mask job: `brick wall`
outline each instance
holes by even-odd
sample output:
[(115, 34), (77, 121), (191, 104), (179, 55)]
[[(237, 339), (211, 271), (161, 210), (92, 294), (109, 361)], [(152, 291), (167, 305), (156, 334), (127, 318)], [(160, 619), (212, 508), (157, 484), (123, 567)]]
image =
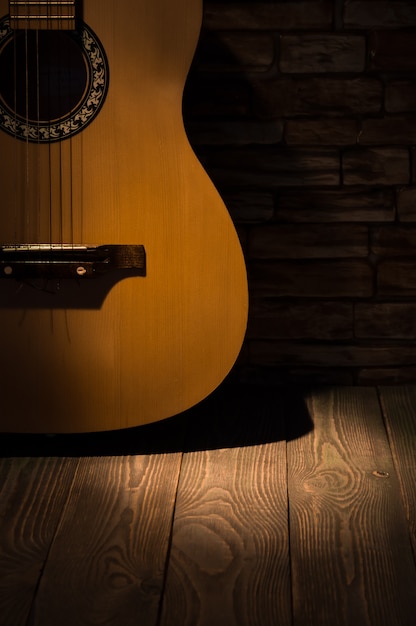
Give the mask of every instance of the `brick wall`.
[(415, 381), (416, 373), (416, 0), (297, 0), (205, 2), (202, 35), (184, 97), (184, 119), (192, 145), (227, 204), (241, 239), (247, 264), (251, 304), (247, 336), (235, 372), (243, 380), (301, 381), (364, 384)]

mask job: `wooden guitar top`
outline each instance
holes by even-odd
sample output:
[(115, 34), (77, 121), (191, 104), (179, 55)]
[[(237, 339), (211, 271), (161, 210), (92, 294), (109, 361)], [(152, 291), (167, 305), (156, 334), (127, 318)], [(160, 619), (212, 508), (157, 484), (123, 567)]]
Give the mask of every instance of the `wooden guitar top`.
[[(42, 49), (30, 67), (54, 65), (44, 56), (50, 47), (58, 63), (61, 47), (77, 68), (72, 106), (58, 102), (43, 104), (38, 119), (34, 102), (26, 121), (22, 103), (15, 116), (11, 115), (13, 86), (0, 84), (0, 246), (32, 247), (34, 265), (40, 261), (40, 245), (47, 246), (143, 246), (145, 253), (145, 273), (123, 268), (84, 281), (82, 258), (76, 257), (75, 278), (38, 274), (16, 279), (13, 262), (3, 264), (4, 277), (0, 281), (0, 431), (60, 433), (115, 429), (135, 426), (170, 417), (201, 401), (226, 377), (238, 354), (245, 334), (248, 301), (245, 265), (238, 238), (225, 206), (191, 148), (184, 130), (181, 109), (183, 88), (199, 34), (201, 15), (201, 0), (84, 0), (76, 37), (70, 30), (31, 36), (37, 47), (39, 38)], [(9, 28), (9, 2), (0, 0), (0, 66), (8, 67), (17, 32)], [(58, 111), (53, 119), (44, 119), (48, 107)], [(65, 74), (55, 79), (58, 86), (69, 81)]]

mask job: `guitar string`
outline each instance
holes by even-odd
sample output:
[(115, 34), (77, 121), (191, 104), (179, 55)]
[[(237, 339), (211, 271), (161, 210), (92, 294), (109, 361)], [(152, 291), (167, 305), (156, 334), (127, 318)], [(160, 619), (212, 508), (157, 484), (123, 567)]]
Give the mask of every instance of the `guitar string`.
[[(40, 113), (41, 109), (40, 98), (40, 65), (38, 49), (39, 51), (39, 31), (35, 31), (37, 56), (36, 69), (36, 108), (37, 130), (37, 153), (39, 153), (40, 147)], [(36, 235), (36, 239), (39, 240), (40, 234), (42, 210), (42, 195), (40, 191), (41, 171), (41, 162), (38, 158), (36, 163), (37, 173), (36, 178), (39, 191), (37, 194), (37, 204), (36, 225), (35, 229)]]
[[(18, 171), (18, 159), (17, 120), (17, 76), (18, 72), (17, 63), (17, 35), (16, 30), (13, 30), (13, 44), (13, 100), (14, 122), (14, 135), (15, 135), (13, 143), (13, 164), (12, 168), (14, 172), (14, 180), (13, 207), (12, 213), (14, 221), (14, 244), (18, 245), (18, 235), (19, 209), (18, 194), (19, 190), (18, 177), (16, 174)], [(8, 242), (2, 242), (7, 244)]]
[[(28, 65), (29, 61), (29, 52), (28, 48), (29, 42), (29, 37), (28, 28), (25, 28), (24, 33), (24, 53), (25, 57), (24, 61), (25, 67), (25, 109), (26, 119), (25, 160), (25, 190), (24, 205), (26, 205), (30, 200), (28, 196), (30, 195), (30, 173), (29, 150), (29, 132), (28, 134), (29, 126), (29, 69)], [(24, 237), (27, 240), (29, 236), (30, 211), (26, 209), (24, 217), (25, 226), (24, 229), (25, 234)]]
[[(39, 156), (34, 159), (30, 144), (31, 109), (36, 113), (37, 135), (37, 153), (42, 150), (40, 131), (43, 102), (41, 93), (45, 86), (41, 84), (41, 55), (39, 30), (35, 29), (34, 39), (35, 49), (35, 61), (30, 61), (32, 35), (30, 31), (30, 2), (24, 4), (27, 18), (23, 34), (17, 26), (13, 30), (13, 54), (14, 76), (13, 96), (14, 100), (14, 131), (15, 137), (13, 155), (15, 169), (19, 167), (20, 142), (18, 138), (19, 80), (19, 39), (23, 41), (23, 61), (25, 68), (25, 119), (26, 131), (23, 166), (23, 184), (19, 185), (19, 176), (15, 177), (13, 238), (16, 244), (27, 243), (34, 237), (34, 243), (42, 243), (39, 239), (44, 231), (44, 212), (46, 208), (49, 212), (49, 245), (53, 244), (55, 231), (59, 231), (59, 243), (64, 244), (64, 208), (66, 203), (69, 208), (68, 220), (69, 243), (74, 244), (74, 157), (72, 137), (69, 138), (68, 172), (63, 171), (65, 166), (61, 142), (57, 142), (58, 159), (54, 160), (52, 141), (48, 142), (46, 164)], [(47, 0), (47, 28), (52, 29), (51, 10), (52, 3)], [(31, 82), (33, 78), (36, 84), (35, 103), (31, 102)], [(57, 212), (56, 224), (54, 217), (54, 203), (59, 197), (59, 206)], [(61, 105), (61, 94), (58, 94), (58, 109)], [(48, 169), (47, 177), (43, 169), (45, 164)], [(30, 73), (34, 69), (36, 76), (31, 78)], [(49, 182), (46, 189), (44, 185), (45, 177)], [(51, 120), (49, 120), (49, 136), (51, 131)], [(65, 188), (69, 195), (65, 199)], [(58, 188), (54, 190), (54, 180)], [(26, 211), (25, 207), (33, 207)], [(35, 191), (35, 200), (32, 196)], [(70, 80), (67, 75), (65, 79)], [(70, 62), (68, 66), (70, 72)]]
[[(59, 214), (60, 228), (59, 244), (63, 245), (68, 244), (73, 246), (73, 147), (72, 136), (70, 132), (70, 135), (65, 142), (61, 141), (58, 142), (60, 170), (60, 210)], [(71, 71), (72, 71), (69, 47), (65, 47), (64, 37), (58, 39), (59, 44), (58, 57), (58, 62), (61, 73), (62, 83), (68, 87), (68, 92), (70, 95), (72, 82)], [(66, 110), (66, 96), (60, 92), (58, 110)], [(63, 20), (58, 17), (57, 22), (58, 30), (62, 30)], [(55, 7), (59, 16), (60, 16), (59, 8)], [(58, 83), (61, 89), (61, 79)], [(71, 125), (71, 116), (69, 122)]]
[[(19, 95), (18, 91), (19, 71), (19, 34), (17, 29), (13, 29), (13, 57), (14, 77), (13, 95), (14, 127), (15, 137), (13, 153), (14, 153), (14, 164), (13, 168), (16, 175), (14, 177), (15, 181), (14, 198), (14, 220), (15, 224), (14, 231), (14, 241), (15, 245), (19, 244), (25, 236), (24, 232), (25, 228), (25, 215), (22, 211), (26, 201), (26, 194), (27, 161), (25, 157), (26, 151), (23, 152), (23, 164), (20, 163), (19, 153), (20, 151), (18, 136), (18, 117)], [(20, 177), (19, 170), (23, 176), (23, 184), (19, 184)], [(23, 77), (26, 82), (26, 75)]]
[[(49, 197), (49, 245), (52, 246), (54, 238), (53, 233), (54, 225), (53, 204), (54, 200), (53, 189), (53, 166), (54, 162), (53, 157), (53, 148), (50, 140), (48, 143), (48, 152), (49, 166), (48, 171), (49, 191), (48, 189)], [(46, 9), (47, 11), (47, 29), (51, 28), (50, 15), (50, 5), (48, 0)], [(47, 100), (49, 100), (50, 94), (50, 82), (51, 78), (48, 73)], [(50, 114), (49, 117), (49, 126), (48, 130), (49, 138), (51, 135), (51, 125)]]
[[(72, 134), (70, 128), (70, 135), (68, 139), (68, 177), (69, 181), (68, 190), (68, 219), (69, 223), (68, 232), (68, 242), (72, 247), (74, 244), (74, 187), (75, 182), (74, 177), (74, 146)], [(71, 91), (71, 87), (73, 80), (72, 66), (70, 56), (70, 50), (68, 47), (68, 54), (66, 66), (68, 67), (68, 74), (66, 78), (69, 86), (69, 91)], [(69, 123), (71, 127), (72, 124), (72, 108)]]
[[(30, 3), (25, 3), (24, 46), (25, 86), (25, 123), (26, 127), (25, 152), (25, 192), (23, 206), (25, 227), (23, 244), (36, 243), (38, 237), (39, 215), (41, 205), (40, 182), (40, 159), (33, 160), (33, 151), (30, 144), (34, 140), (30, 136), (32, 123), (39, 119), (40, 102), (39, 83), (39, 46), (38, 31), (31, 32), (30, 21)], [(31, 94), (33, 79), (35, 83), (35, 93)], [(32, 44), (34, 45), (35, 59), (30, 59), (33, 53)], [(35, 120), (31, 120), (31, 109), (34, 115)], [(39, 149), (39, 134), (37, 144), (37, 152)], [(34, 76), (30, 75), (34, 70)]]

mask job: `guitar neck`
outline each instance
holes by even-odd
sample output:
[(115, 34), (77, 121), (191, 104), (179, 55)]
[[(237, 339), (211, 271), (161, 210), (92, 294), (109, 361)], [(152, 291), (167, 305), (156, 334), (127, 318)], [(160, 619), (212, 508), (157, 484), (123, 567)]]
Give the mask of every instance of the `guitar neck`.
[(75, 30), (75, 8), (76, 0), (44, 1), (22, 0), (9, 0), (10, 25), (13, 30), (23, 30), (27, 29), (36, 30)]

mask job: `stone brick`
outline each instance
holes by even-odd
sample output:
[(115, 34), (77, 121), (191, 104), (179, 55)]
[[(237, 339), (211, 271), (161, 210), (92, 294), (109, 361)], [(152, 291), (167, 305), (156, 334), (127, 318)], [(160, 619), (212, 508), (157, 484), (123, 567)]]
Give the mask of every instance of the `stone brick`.
[(374, 254), (383, 257), (398, 257), (411, 256), (416, 257), (416, 227), (410, 226), (400, 226), (392, 224), (371, 228), (371, 249)]
[(216, 116), (244, 117), (250, 115), (251, 111), (251, 88), (244, 79), (219, 77), (214, 73), (212, 78), (206, 75), (192, 74), (185, 89), (183, 105), (183, 112), (185, 120), (190, 120), (195, 117), (207, 116), (211, 117)]
[(309, 302), (301, 304), (290, 302), (282, 302), (267, 298), (262, 299), (254, 298), (250, 304), (250, 313), (247, 334), (248, 338), (312, 339), (329, 340), (334, 338), (351, 339), (353, 335), (352, 303), (328, 302)]
[[(239, 368), (237, 374), (236, 378), (240, 384), (248, 385), (252, 384), (278, 386), (283, 385), (310, 386), (311, 384), (322, 385), (351, 385), (355, 384), (353, 372), (348, 370), (347, 368), (337, 369), (329, 367), (289, 367), (282, 365), (276, 367), (252, 366), (247, 364)], [(235, 374), (236, 369), (232, 370)], [(290, 432), (288, 436), (290, 440)]]
[(345, 185), (353, 185), (362, 184), (366, 185), (377, 184), (387, 185), (406, 184), (410, 182), (410, 155), (408, 150), (403, 148), (383, 147), (384, 148), (362, 149), (349, 149), (345, 151), (343, 159), (343, 180)]
[(300, 225), (268, 224), (252, 228), (249, 239), (249, 258), (264, 259), (286, 259), (367, 257), (369, 251), (368, 246), (368, 227), (364, 225), (329, 224), (321, 225), (312, 224)]
[(293, 367), (284, 370), (284, 379), (287, 384), (310, 386), (311, 384), (315, 385), (350, 386), (355, 385), (355, 381), (354, 372), (345, 368), (334, 368), (330, 366), (328, 367), (308, 367), (297, 368)]
[(251, 191), (247, 191), (224, 192), (222, 196), (227, 207), (234, 221), (241, 223), (253, 223), (271, 220), (274, 212), (274, 199), (272, 194), (260, 191), (256, 192)]
[(282, 140), (283, 134), (283, 122), (280, 120), (264, 121), (242, 120), (223, 120), (211, 119), (207, 121), (202, 120), (187, 122), (185, 125), (188, 137), (192, 145), (215, 145), (219, 146), (224, 145), (230, 145), (234, 146), (251, 144), (264, 145), (277, 144)]
[(306, 222), (378, 222), (392, 221), (395, 217), (394, 200), (394, 194), (392, 190), (386, 188), (370, 189), (363, 187), (348, 187), (335, 190), (328, 189), (318, 190), (311, 189), (305, 190), (283, 190), (279, 193), (274, 217), (281, 222), (301, 223)]
[(390, 296), (399, 297), (416, 296), (416, 260), (411, 259), (384, 261), (379, 265), (377, 273), (377, 291), (379, 296)]
[(414, 0), (345, 0), (344, 21), (345, 26), (349, 28), (383, 28), (387, 29), (396, 28), (408, 28), (416, 25), (416, 6)]
[(374, 33), (373, 32), (370, 43), (370, 47), (371, 69), (387, 71), (412, 70), (416, 70), (416, 40), (415, 33), (409, 32), (399, 32), (383, 31)]
[(248, 269), (250, 289), (254, 295), (286, 297), (304, 297), (327, 298), (331, 299), (341, 297), (364, 298), (373, 296), (373, 272), (371, 268), (364, 260), (338, 260), (322, 261), (310, 260), (306, 262), (293, 260), (294, 261), (283, 261), (253, 262), (249, 264)]
[(397, 195), (397, 208), (399, 220), (402, 222), (416, 222), (416, 187), (403, 187), (398, 190)]
[(252, 29), (259, 30), (274, 30), (285, 31), (294, 29), (299, 30), (330, 29), (332, 25), (333, 4), (332, 0), (317, 0), (295, 1), (288, 0), (282, 3), (250, 2), (246, 3), (240, 2), (227, 4), (215, 2), (204, 2), (204, 17), (203, 26), (209, 30), (248, 30)]
[(416, 110), (416, 80), (406, 79), (408, 80), (393, 80), (387, 83), (386, 87), (385, 104), (387, 112), (392, 113), (412, 112), (413, 114)]
[(327, 344), (319, 343), (314, 344), (287, 342), (275, 340), (250, 340), (249, 345), (249, 355), (250, 363), (262, 366), (281, 366), (290, 367), (296, 366), (335, 367), (375, 367), (410, 366), (414, 364), (416, 346), (410, 343), (395, 345), (388, 343), (384, 345), (380, 342), (374, 343), (344, 344), (332, 342)]
[(338, 381), (342, 384), (416, 381), (416, 0), (219, 0), (205, 3), (203, 33), (187, 83), (183, 110), (188, 136), (200, 160), (222, 194), (241, 238), (247, 264), (251, 303), (247, 338), (237, 365), (273, 381), (276, 374), (283, 381)]
[(327, 185), (339, 185), (339, 156), (338, 151), (329, 149), (303, 150), (279, 148), (261, 149), (257, 147), (240, 149), (225, 149), (206, 152), (200, 151), (199, 156), (201, 161), (217, 184), (222, 190), (231, 187), (255, 187), (270, 190), (286, 186)]
[(412, 367), (411, 365), (402, 367), (400, 365), (395, 368), (393, 367), (377, 368), (364, 368), (357, 371), (357, 385), (365, 386), (404, 384), (414, 384), (416, 380), (416, 367)]
[(355, 307), (355, 333), (357, 338), (412, 339), (416, 339), (416, 303), (405, 303), (389, 302), (387, 303), (357, 303)]
[(337, 146), (352, 145), (356, 144), (359, 131), (357, 120), (349, 119), (331, 118), (333, 119), (315, 120), (290, 120), (286, 122), (285, 137), (287, 145), (322, 145)]
[(359, 143), (363, 145), (411, 145), (416, 143), (416, 117), (388, 117), (381, 119), (367, 119), (362, 122), (362, 129), (359, 135)]
[(315, 73), (338, 72), (361, 72), (365, 69), (366, 51), (366, 37), (354, 35), (325, 34), (286, 35), (281, 38), (280, 47), (280, 61), (279, 66), (281, 71), (287, 73)]
[(321, 116), (325, 113), (326, 117), (370, 114), (381, 112), (383, 98), (383, 89), (381, 81), (377, 78), (367, 77), (345, 78), (319, 77), (302, 77), (280, 78), (263, 79), (253, 83), (253, 111), (259, 117), (270, 117)]
[(266, 71), (272, 64), (275, 57), (275, 41), (271, 34), (258, 32), (215, 32), (204, 30), (200, 38), (195, 60), (198, 64), (199, 70), (206, 71), (217, 71), (222, 72), (246, 69), (252, 71)]
[(416, 148), (412, 147), (410, 152), (411, 154), (411, 183), (414, 185), (416, 182)]
[(238, 236), (243, 252), (244, 255), (246, 255), (247, 245), (247, 230), (242, 226), (244, 225), (240, 224), (236, 223), (237, 224), (234, 224), (236, 232)]

